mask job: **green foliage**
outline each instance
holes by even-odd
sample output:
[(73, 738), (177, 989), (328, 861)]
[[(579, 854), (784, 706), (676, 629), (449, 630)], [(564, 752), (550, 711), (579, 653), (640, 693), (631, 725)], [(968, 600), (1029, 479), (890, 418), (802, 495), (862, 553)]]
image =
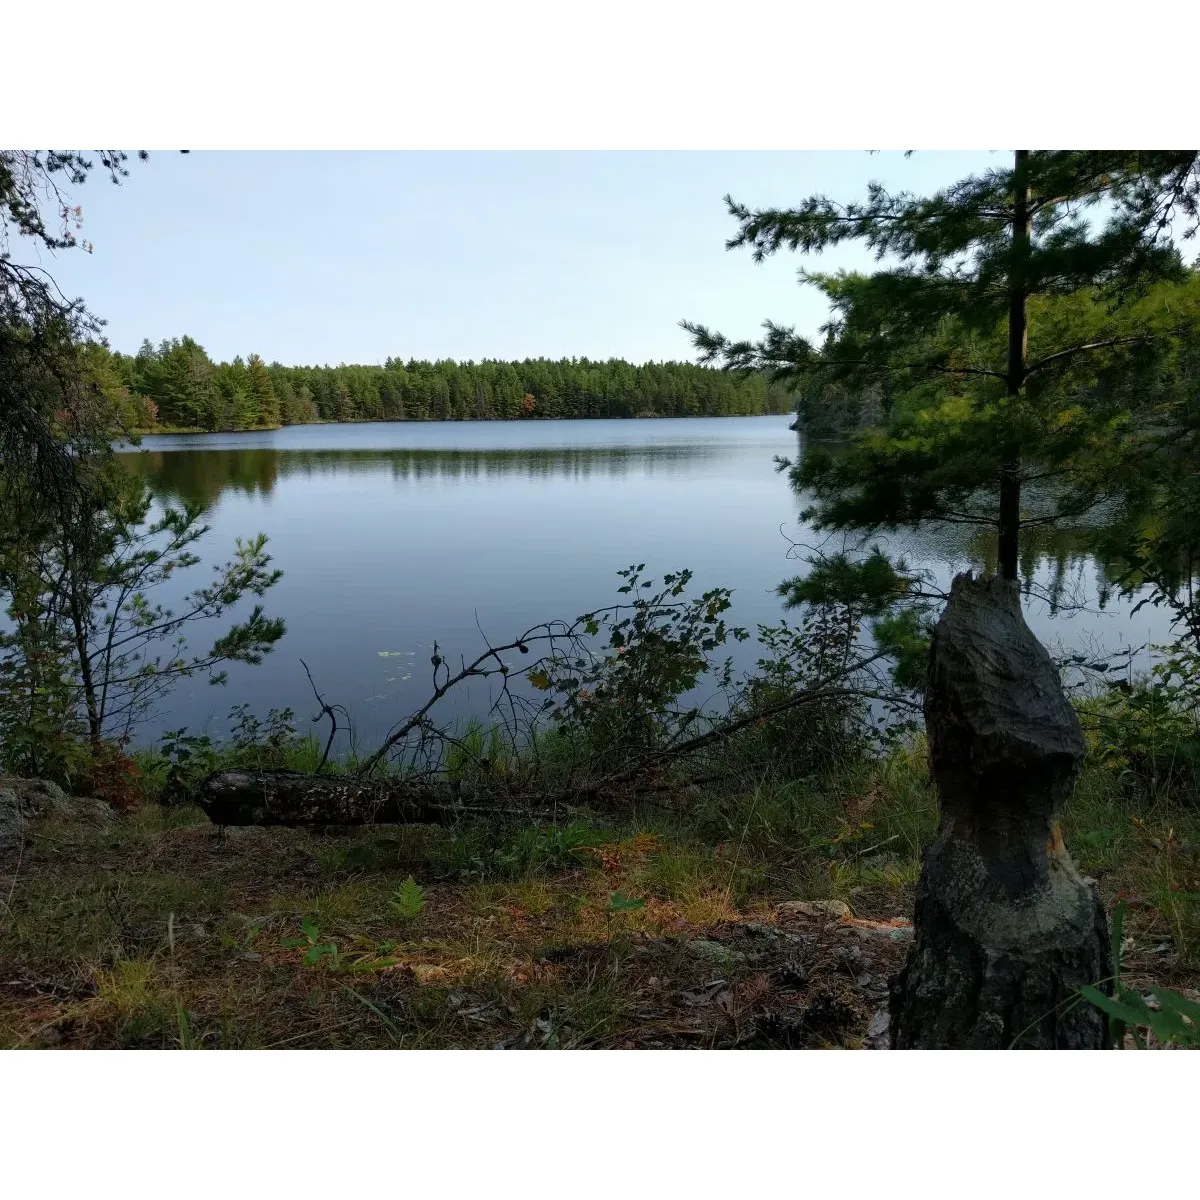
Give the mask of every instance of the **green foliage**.
[(876, 645), (887, 653), (892, 661), (892, 678), (897, 687), (905, 691), (924, 692), (929, 650), (932, 633), (932, 620), (927, 611), (910, 606), (875, 622), (872, 629)]
[(545, 825), (519, 830), (509, 843), (496, 855), (496, 864), (510, 877), (519, 877), (537, 872), (563, 870), (577, 867), (586, 860), (583, 851), (602, 842), (602, 836), (585, 823), (574, 821), (561, 825)]
[(758, 640), (764, 651), (738, 693), (733, 709), (734, 719), (762, 714), (730, 752), (776, 778), (803, 778), (829, 769), (863, 751), (866, 711), (865, 701), (855, 695), (829, 695), (818, 702), (773, 711), (806, 691), (850, 683), (842, 677), (854, 654), (859, 628), (851, 612), (827, 604), (808, 611), (797, 626), (785, 621), (774, 627), (758, 626)]
[[(87, 472), (80, 470), (80, 450), (106, 451), (117, 381), (95, 370), (96, 362), (81, 346), (82, 340), (99, 335), (100, 323), (85, 307), (83, 301), (64, 296), (45, 267), (44, 256), (76, 248), (90, 250), (90, 244), (79, 239), (83, 210), (71, 200), (70, 191), (98, 173), (118, 185), (128, 173), (126, 152), (101, 149), (90, 159), (81, 151), (0, 150), (0, 508), (8, 525), (30, 504), (77, 499), (87, 490)], [(31, 261), (21, 262), (21, 247), (29, 247)], [(10, 532), (0, 528), (0, 539)]]
[[(1166, 463), (1183, 458), (1177, 437), (1190, 420), (1180, 385), (1180, 349), (1193, 341), (1200, 326), (1200, 278), (1193, 271), (1122, 302), (1091, 291), (1029, 302), (1030, 332), (1046, 338), (1047, 364), (1025, 384), (1019, 406), (1009, 402), (995, 377), (923, 378), (906, 387), (895, 381), (890, 414), (842, 448), (812, 446), (790, 470), (793, 485), (816, 500), (807, 512), (822, 528), (892, 529), (932, 518), (989, 528), (995, 526), (1001, 466), (1018, 445), (1026, 462), (1020, 480), (1036, 503), (1024, 514), (1031, 524), (1072, 519), (1107, 499), (1144, 511), (1150, 482), (1160, 480)], [(1100, 348), (1055, 359), (1062, 347), (1096, 342)], [(1003, 329), (996, 329), (989, 353), (1003, 362)], [(966, 336), (950, 324), (939, 332), (952, 345)]]
[(492, 830), (484, 826), (463, 826), (437, 844), (433, 859), (439, 869), (457, 877), (490, 880), (518, 879), (535, 875), (578, 868), (588, 861), (583, 851), (604, 841), (604, 835), (582, 821), (571, 821), (560, 824), (524, 824), (515, 829)]
[(268, 710), (265, 722), (250, 713), (248, 704), (233, 706), (230, 712), (231, 727), (230, 736), (234, 753), (239, 764), (266, 770), (282, 768), (290, 759), (292, 752), (299, 742), (308, 741), (300, 737), (294, 724), (295, 714), (290, 708)]
[(0, 593), (5, 595), (12, 628), (0, 636), (0, 727), (12, 728), (21, 722), (49, 747), (85, 733), (94, 750), (106, 739), (125, 740), (133, 727), (179, 680), (207, 674), (212, 683), (224, 683), (224, 666), (232, 661), (257, 665), (284, 633), (284, 621), (266, 617), (260, 604), (214, 639), (207, 652), (188, 651), (188, 627), (222, 618), (246, 596), (262, 597), (282, 574), (271, 568), (264, 535), (236, 544), (234, 556), (216, 570), (212, 581), (187, 595), (179, 608), (169, 608), (155, 596), (179, 573), (200, 563), (193, 547), (207, 532), (196, 506), (165, 507), (155, 515), (146, 485), (103, 460), (95, 469), (95, 487), (81, 502), (49, 507), (40, 520), (0, 547)]
[(77, 706), (76, 682), (70, 668), (71, 647), (62, 629), (52, 623), (22, 617), (36, 604), (36, 594), (21, 589), (12, 598), (9, 610), (11, 629), (0, 633), (0, 769), (20, 775), (53, 779), (69, 785), (84, 774), (89, 755), (86, 746), (87, 728)]
[(895, 602), (909, 594), (913, 582), (903, 563), (893, 564), (879, 548), (875, 547), (864, 559), (855, 562), (844, 553), (823, 557), (818, 567), (804, 576), (781, 583), (777, 589), (790, 609), (806, 604), (826, 608), (836, 606), (847, 610), (856, 622), (866, 616), (878, 616), (888, 611)]
[[(644, 564), (635, 564), (617, 573), (625, 581), (617, 592), (633, 597), (630, 602), (581, 616), (578, 621), (592, 639), (603, 635), (607, 642), (597, 654), (580, 656), (556, 653), (526, 675), (533, 688), (550, 693), (545, 704), (565, 737), (579, 737), (597, 758), (626, 761), (682, 736), (701, 719), (700, 707), (678, 708), (681, 699), (694, 689), (713, 667), (712, 655), (731, 637), (741, 642), (749, 636), (743, 628), (728, 626), (723, 618), (732, 603), (729, 589), (712, 589), (691, 600), (681, 599), (693, 576), (689, 570), (666, 574), (657, 591), (653, 581), (643, 578)], [(733, 668), (728, 658), (718, 672), (717, 682), (728, 687)]]
[(1182, 640), (1172, 645), (1155, 647), (1165, 655), (1143, 679), (1110, 681), (1102, 693), (1082, 704), (1083, 718), (1093, 733), (1093, 753), (1100, 764), (1154, 796), (1170, 792), (1193, 796), (1200, 782), (1200, 655)]
[(280, 943), (286, 949), (306, 948), (302, 961), (305, 965), (315, 966), (326, 960), (333, 967), (337, 968), (339, 957), (338, 947), (335, 943), (322, 941), (320, 930), (311, 917), (306, 916), (302, 920), (301, 925), (302, 937), (285, 939)]
[(448, 747), (443, 767), (444, 776), (448, 779), (475, 783), (507, 777), (517, 767), (516, 750), (501, 727), (495, 726), (486, 729), (477, 722), (470, 722)]
[[(849, 395), (868, 393), (879, 403), (870, 424), (841, 448), (808, 444), (799, 462), (782, 464), (808, 503), (802, 517), (820, 530), (892, 530), (933, 520), (971, 525), (995, 539), (998, 569), (1006, 578), (1017, 578), (1021, 531), (1071, 521), (1106, 499), (1125, 509), (1129, 526), (1109, 557), (1124, 555), (1130, 568), (1120, 586), (1135, 587), (1137, 576), (1177, 599), (1200, 561), (1194, 519), (1200, 447), (1194, 398), (1194, 351), (1200, 330), (1200, 275), (1187, 269), (1166, 234), (1174, 217), (1188, 237), (1200, 222), (1200, 162), (1195, 151), (1019, 151), (1009, 166), (967, 178), (928, 197), (892, 193), (875, 183), (862, 203), (841, 204), (816, 194), (792, 209), (754, 211), (726, 197), (739, 230), (728, 246), (751, 248), (756, 261), (784, 249), (810, 254), (853, 240), (890, 264), (869, 274), (800, 272), (829, 302), (831, 316), (816, 340), (769, 321), (759, 342), (737, 341), (686, 322), (702, 359), (735, 372), (765, 371), (800, 384), (802, 415), (824, 398), (836, 407)], [(880, 631), (907, 660), (899, 674), (914, 685), (915, 624)], [(865, 604), (887, 596), (866, 573), (859, 579)]]
[[(77, 206), (70, 206), (61, 189), (67, 185), (83, 185), (95, 168), (95, 163), (78, 150), (0, 151), (0, 221), (52, 251), (74, 248), (81, 244), (75, 234), (81, 229), (82, 210)], [(127, 175), (128, 153), (116, 150), (95, 150), (102, 172), (115, 184)], [(143, 160), (149, 156), (143, 151), (137, 156)], [(7, 268), (9, 255), (7, 249), (4, 256)], [(61, 232), (52, 232), (57, 223)]]
[(188, 1015), (181, 1002), (176, 1000), (176, 1015), (178, 1027), (178, 1045), (181, 1050), (192, 1050), (201, 1049), (202, 1045), (193, 1032)]
[(162, 738), (159, 751), (161, 771), (156, 773), (156, 780), (166, 798), (180, 799), (190, 796), (199, 782), (218, 767), (219, 753), (208, 735), (189, 735), (185, 728), (166, 732)]
[(1131, 988), (1121, 987), (1115, 996), (1107, 996), (1094, 987), (1085, 984), (1080, 990), (1083, 997), (1108, 1014), (1123, 1034), (1126, 1028), (1131, 1032), (1134, 1048), (1148, 1048), (1149, 1040), (1145, 1033), (1139, 1045), (1137, 1030), (1143, 1029), (1149, 1032), (1160, 1046), (1174, 1046), (1181, 1049), (1200, 1048), (1200, 1005), (1172, 990), (1159, 987), (1149, 987), (1149, 994), (1157, 1001), (1158, 1007), (1152, 1010), (1141, 994)]
[(1111, 923), (1112, 957), (1116, 973), (1112, 982), (1112, 995), (1093, 985), (1084, 985), (1079, 990), (1080, 996), (1110, 1017), (1110, 1034), (1113, 1046), (1123, 1050), (1127, 1031), (1135, 1048), (1149, 1048), (1151, 1035), (1160, 1047), (1200, 1048), (1200, 1005), (1173, 991), (1159, 987), (1150, 987), (1149, 992), (1158, 1005), (1152, 1009), (1142, 994), (1122, 982), (1120, 971), (1126, 906), (1123, 901), (1117, 904)]
[(389, 911), (396, 917), (402, 920), (409, 921), (419, 916), (425, 907), (426, 901), (425, 891), (409, 875), (395, 890), (388, 904)]
[(136, 757), (148, 791), (166, 803), (178, 803), (191, 797), (204, 778), (217, 770), (239, 769), (315, 771), (320, 753), (313, 737), (299, 735), (294, 726), (294, 713), (289, 709), (269, 709), (265, 720), (252, 715), (247, 704), (233, 706), (229, 713), (230, 731), (227, 739), (219, 742), (207, 734), (191, 734), (185, 727), (165, 732), (156, 748), (139, 751)]
[(617, 891), (609, 894), (609, 902), (607, 910), (610, 914), (642, 910), (646, 905), (646, 901), (626, 896)]
[(847, 660), (863, 621), (871, 619), (870, 630), (877, 648), (886, 652), (892, 662), (892, 681), (903, 692), (923, 692), (926, 660), (932, 625), (929, 605), (922, 595), (920, 577), (909, 570), (903, 560), (892, 562), (877, 545), (858, 561), (844, 552), (829, 555), (821, 554), (810, 557), (808, 574), (782, 582), (777, 589), (789, 609), (804, 607), (823, 614), (822, 621), (828, 623), (832, 617), (835, 628), (846, 625), (842, 659)]
[(650, 363), (640, 366), (617, 360), (595, 362), (585, 359), (466, 363), (387, 360), (382, 366), (292, 367), (264, 363), (258, 355), (215, 365), (194, 338), (165, 339), (157, 348), (145, 341), (135, 356), (111, 354), (113, 373), (124, 388), (130, 413), (154, 411), (157, 425), (176, 428), (241, 429), (317, 421), (627, 418), (637, 416), (717, 416), (788, 412), (792, 405), (789, 389), (762, 376), (739, 379), (683, 363)]
[(257, 423), (265, 427), (271, 428), (280, 424), (281, 416), (280, 406), (269, 371), (260, 356), (252, 353), (247, 362), (247, 393), (250, 402), (249, 406)]

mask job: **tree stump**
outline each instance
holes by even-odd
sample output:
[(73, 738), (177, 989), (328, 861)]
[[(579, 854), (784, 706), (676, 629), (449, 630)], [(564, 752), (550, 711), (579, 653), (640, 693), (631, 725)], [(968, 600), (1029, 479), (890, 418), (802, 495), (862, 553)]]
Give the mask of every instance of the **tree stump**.
[(890, 1023), (893, 1048), (1015, 1048), (1101, 1049), (1109, 1046), (1107, 1018), (1090, 1004), (1070, 1001), (1080, 985), (1099, 983), (1112, 975), (1107, 923), (1095, 883), (1079, 874), (1063, 843), (1059, 821), (1085, 752), (1080, 725), (1048, 654), (1024, 622), (1017, 582), (965, 574), (954, 578), (950, 598), (933, 634), (924, 708), (931, 768), (940, 796), (941, 816), (937, 835), (925, 854), (915, 903), (913, 947), (890, 992)]

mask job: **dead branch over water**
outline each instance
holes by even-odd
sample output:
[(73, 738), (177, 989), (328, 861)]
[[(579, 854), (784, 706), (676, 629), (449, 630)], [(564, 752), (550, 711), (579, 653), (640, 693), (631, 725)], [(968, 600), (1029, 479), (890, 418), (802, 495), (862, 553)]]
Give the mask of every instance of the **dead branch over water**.
[[(729, 775), (728, 765), (713, 760), (729, 743), (802, 710), (837, 710), (877, 700), (919, 712), (918, 702), (897, 692), (876, 670), (886, 651), (851, 656), (849, 643), (814, 659), (806, 681), (783, 694), (731, 687), (728, 660), (723, 674), (728, 703), (723, 714), (678, 708), (678, 695), (713, 669), (712, 653), (731, 635), (744, 640), (744, 631), (727, 629), (721, 619), (729, 594), (718, 590), (691, 601), (679, 600), (689, 574), (665, 577), (663, 590), (566, 621), (545, 622), (500, 645), (485, 641), (483, 652), (453, 669), (434, 643), (431, 688), (427, 700), (391, 730), (354, 772), (325, 773), (336, 734), (350, 723), (347, 710), (324, 697), (304, 664), (320, 710), (313, 722), (329, 719), (330, 729), (315, 775), (288, 771), (225, 770), (212, 774), (202, 783), (196, 800), (214, 822), (223, 825), (345, 825), (452, 822), (466, 816), (548, 817), (573, 806), (617, 807), (638, 800), (671, 805), (693, 789)], [(434, 719), (435, 706), (458, 687), (478, 679), (500, 683), (490, 710), (496, 754)], [(631, 567), (625, 591), (648, 586)], [(857, 625), (837, 621), (838, 637), (855, 637)], [(602, 630), (610, 634), (607, 647), (597, 640)], [(455, 756), (456, 770), (446, 770), (450, 754)]]

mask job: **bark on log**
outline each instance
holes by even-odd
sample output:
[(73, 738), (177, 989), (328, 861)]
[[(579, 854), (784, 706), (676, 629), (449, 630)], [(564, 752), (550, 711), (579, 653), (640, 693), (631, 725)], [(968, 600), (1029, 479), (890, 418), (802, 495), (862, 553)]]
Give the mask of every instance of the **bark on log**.
[(408, 823), (447, 824), (462, 816), (510, 811), (497, 805), (469, 803), (476, 798), (450, 783), (389, 781), (369, 782), (348, 776), (332, 775), (317, 776), (287, 771), (234, 771), (215, 772), (202, 782), (196, 801), (214, 824), (229, 826), (276, 826), (402, 824)]
[(1026, 1048), (1101, 1049), (1109, 1046), (1107, 1019), (1090, 1004), (1069, 1002), (1080, 985), (1106, 980), (1112, 974), (1106, 918), (1094, 882), (1080, 876), (1063, 843), (1058, 822), (1085, 753), (1082, 732), (1052, 662), (1023, 619), (1017, 582), (995, 578), (975, 579), (969, 574), (957, 576), (932, 641), (925, 707), (930, 763), (941, 801), (940, 829), (925, 855), (915, 904), (913, 945), (889, 999), (894, 1048)]

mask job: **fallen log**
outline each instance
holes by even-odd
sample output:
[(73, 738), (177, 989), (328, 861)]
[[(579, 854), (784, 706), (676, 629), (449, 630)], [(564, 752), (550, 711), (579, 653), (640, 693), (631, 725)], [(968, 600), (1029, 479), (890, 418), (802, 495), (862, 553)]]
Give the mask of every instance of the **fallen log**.
[(527, 820), (551, 819), (576, 806), (597, 804), (606, 808), (635, 795), (645, 802), (658, 793), (687, 791), (727, 777), (723, 774), (710, 774), (679, 780), (634, 780), (623, 774), (597, 784), (579, 786), (551, 794), (524, 794), (505, 788), (465, 787), (457, 782), (436, 780), (370, 781), (347, 775), (316, 775), (286, 771), (225, 770), (211, 774), (199, 786), (193, 800), (216, 826), (348, 826), (386, 824), (450, 824), (462, 817), (515, 817)]
[(974, 578), (968, 573), (954, 578), (948, 603), (934, 631), (925, 701), (930, 763), (942, 805), (939, 829), (925, 855), (916, 896), (913, 946), (892, 991), (890, 1020), (893, 1048), (1010, 1048), (1102, 1049), (1109, 1045), (1106, 1017), (1090, 1004), (1074, 1002), (1081, 984), (1099, 984), (1112, 974), (1106, 918), (1094, 882), (1079, 874), (1063, 843), (1059, 822), (1084, 756), (1083, 732), (1047, 653), (1024, 621), (1016, 582)]
[(507, 808), (494, 797), (483, 797), (452, 782), (417, 780), (367, 781), (346, 775), (313, 775), (288, 771), (227, 770), (209, 775), (200, 785), (195, 801), (214, 824), (225, 826), (323, 826), (390, 824), (447, 824), (469, 815), (539, 815), (536, 808)]

